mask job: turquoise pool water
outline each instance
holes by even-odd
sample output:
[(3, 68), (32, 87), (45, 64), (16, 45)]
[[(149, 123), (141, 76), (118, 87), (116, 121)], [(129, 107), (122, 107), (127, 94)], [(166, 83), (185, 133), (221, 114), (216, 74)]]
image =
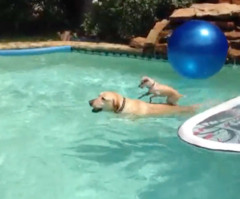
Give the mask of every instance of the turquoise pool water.
[(103, 113), (93, 114), (88, 104), (88, 100), (97, 96), (99, 92), (107, 90), (117, 91), (125, 96), (135, 98), (145, 92), (137, 87), (142, 75), (148, 75), (163, 83), (173, 86), (187, 96), (181, 100), (181, 104), (190, 104), (201, 103), (203, 110), (228, 99), (239, 95), (240, 69), (225, 68), (213, 78), (201, 81), (183, 79), (173, 72), (168, 63), (155, 60), (151, 61), (140, 59), (71, 53), (67, 54), (54, 54), (41, 56), (19, 57), (0, 57), (0, 64), (0, 199), (98, 199), (214, 199), (234, 199), (239, 197), (240, 176), (239, 172), (240, 162), (239, 154), (209, 151), (189, 145), (181, 141), (177, 135), (177, 128), (187, 117), (169, 117), (145, 118), (134, 121), (111, 113)]

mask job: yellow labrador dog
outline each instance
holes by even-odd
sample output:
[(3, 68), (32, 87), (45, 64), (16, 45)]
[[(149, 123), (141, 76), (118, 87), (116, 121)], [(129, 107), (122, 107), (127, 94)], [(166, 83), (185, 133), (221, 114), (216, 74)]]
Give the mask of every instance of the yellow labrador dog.
[(167, 97), (167, 103), (171, 105), (176, 105), (178, 100), (183, 96), (176, 90), (171, 87), (166, 85), (160, 84), (154, 80), (149, 77), (146, 76), (142, 77), (141, 82), (139, 86), (141, 88), (147, 87), (149, 89), (148, 92), (139, 97), (140, 100), (143, 96), (152, 95), (150, 98), (150, 103), (151, 103), (153, 98), (156, 97), (160, 96), (161, 97)]
[(166, 104), (155, 104), (147, 103), (143, 101), (135, 99), (131, 99), (123, 97), (117, 93), (108, 91), (105, 92), (102, 92), (97, 98), (89, 101), (90, 106), (93, 107), (93, 112), (107, 111), (111, 111), (117, 113), (130, 114), (138, 116), (155, 115), (166, 115), (184, 113), (192, 113), (196, 110), (196, 106), (174, 106)]

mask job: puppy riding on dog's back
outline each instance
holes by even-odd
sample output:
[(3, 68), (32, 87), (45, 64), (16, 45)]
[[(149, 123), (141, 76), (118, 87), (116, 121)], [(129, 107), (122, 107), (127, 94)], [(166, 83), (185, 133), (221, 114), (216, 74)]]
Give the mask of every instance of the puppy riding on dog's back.
[(153, 98), (156, 97), (160, 96), (161, 97), (167, 97), (167, 104), (173, 105), (177, 105), (177, 101), (184, 95), (182, 95), (176, 90), (169, 86), (157, 83), (157, 82), (149, 77), (145, 76), (143, 78), (142, 76), (141, 82), (139, 86), (141, 88), (147, 87), (149, 89), (148, 92), (139, 97), (139, 99), (140, 99), (145, 96), (152, 95), (150, 98), (150, 103), (151, 103)]

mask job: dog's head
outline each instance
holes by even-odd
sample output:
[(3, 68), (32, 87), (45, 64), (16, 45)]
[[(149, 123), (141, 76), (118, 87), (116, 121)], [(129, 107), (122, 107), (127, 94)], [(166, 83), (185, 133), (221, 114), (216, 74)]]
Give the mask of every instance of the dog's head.
[(148, 87), (149, 88), (153, 85), (155, 81), (149, 77), (145, 76), (144, 77), (143, 76), (139, 85), (140, 88)]
[(90, 106), (93, 107), (92, 112), (99, 112), (103, 110), (108, 111), (112, 111), (117, 112), (120, 106), (120, 101), (122, 97), (118, 94), (113, 92), (110, 92), (106, 91), (108, 92), (103, 92), (97, 97), (99, 98), (94, 99), (89, 101)]

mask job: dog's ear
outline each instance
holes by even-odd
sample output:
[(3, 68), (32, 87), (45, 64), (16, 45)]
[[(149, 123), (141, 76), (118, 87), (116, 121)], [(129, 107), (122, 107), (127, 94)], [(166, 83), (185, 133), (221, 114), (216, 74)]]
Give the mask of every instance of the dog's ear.
[(120, 107), (120, 105), (119, 100), (115, 99), (113, 99), (113, 106), (114, 112), (117, 112)]

